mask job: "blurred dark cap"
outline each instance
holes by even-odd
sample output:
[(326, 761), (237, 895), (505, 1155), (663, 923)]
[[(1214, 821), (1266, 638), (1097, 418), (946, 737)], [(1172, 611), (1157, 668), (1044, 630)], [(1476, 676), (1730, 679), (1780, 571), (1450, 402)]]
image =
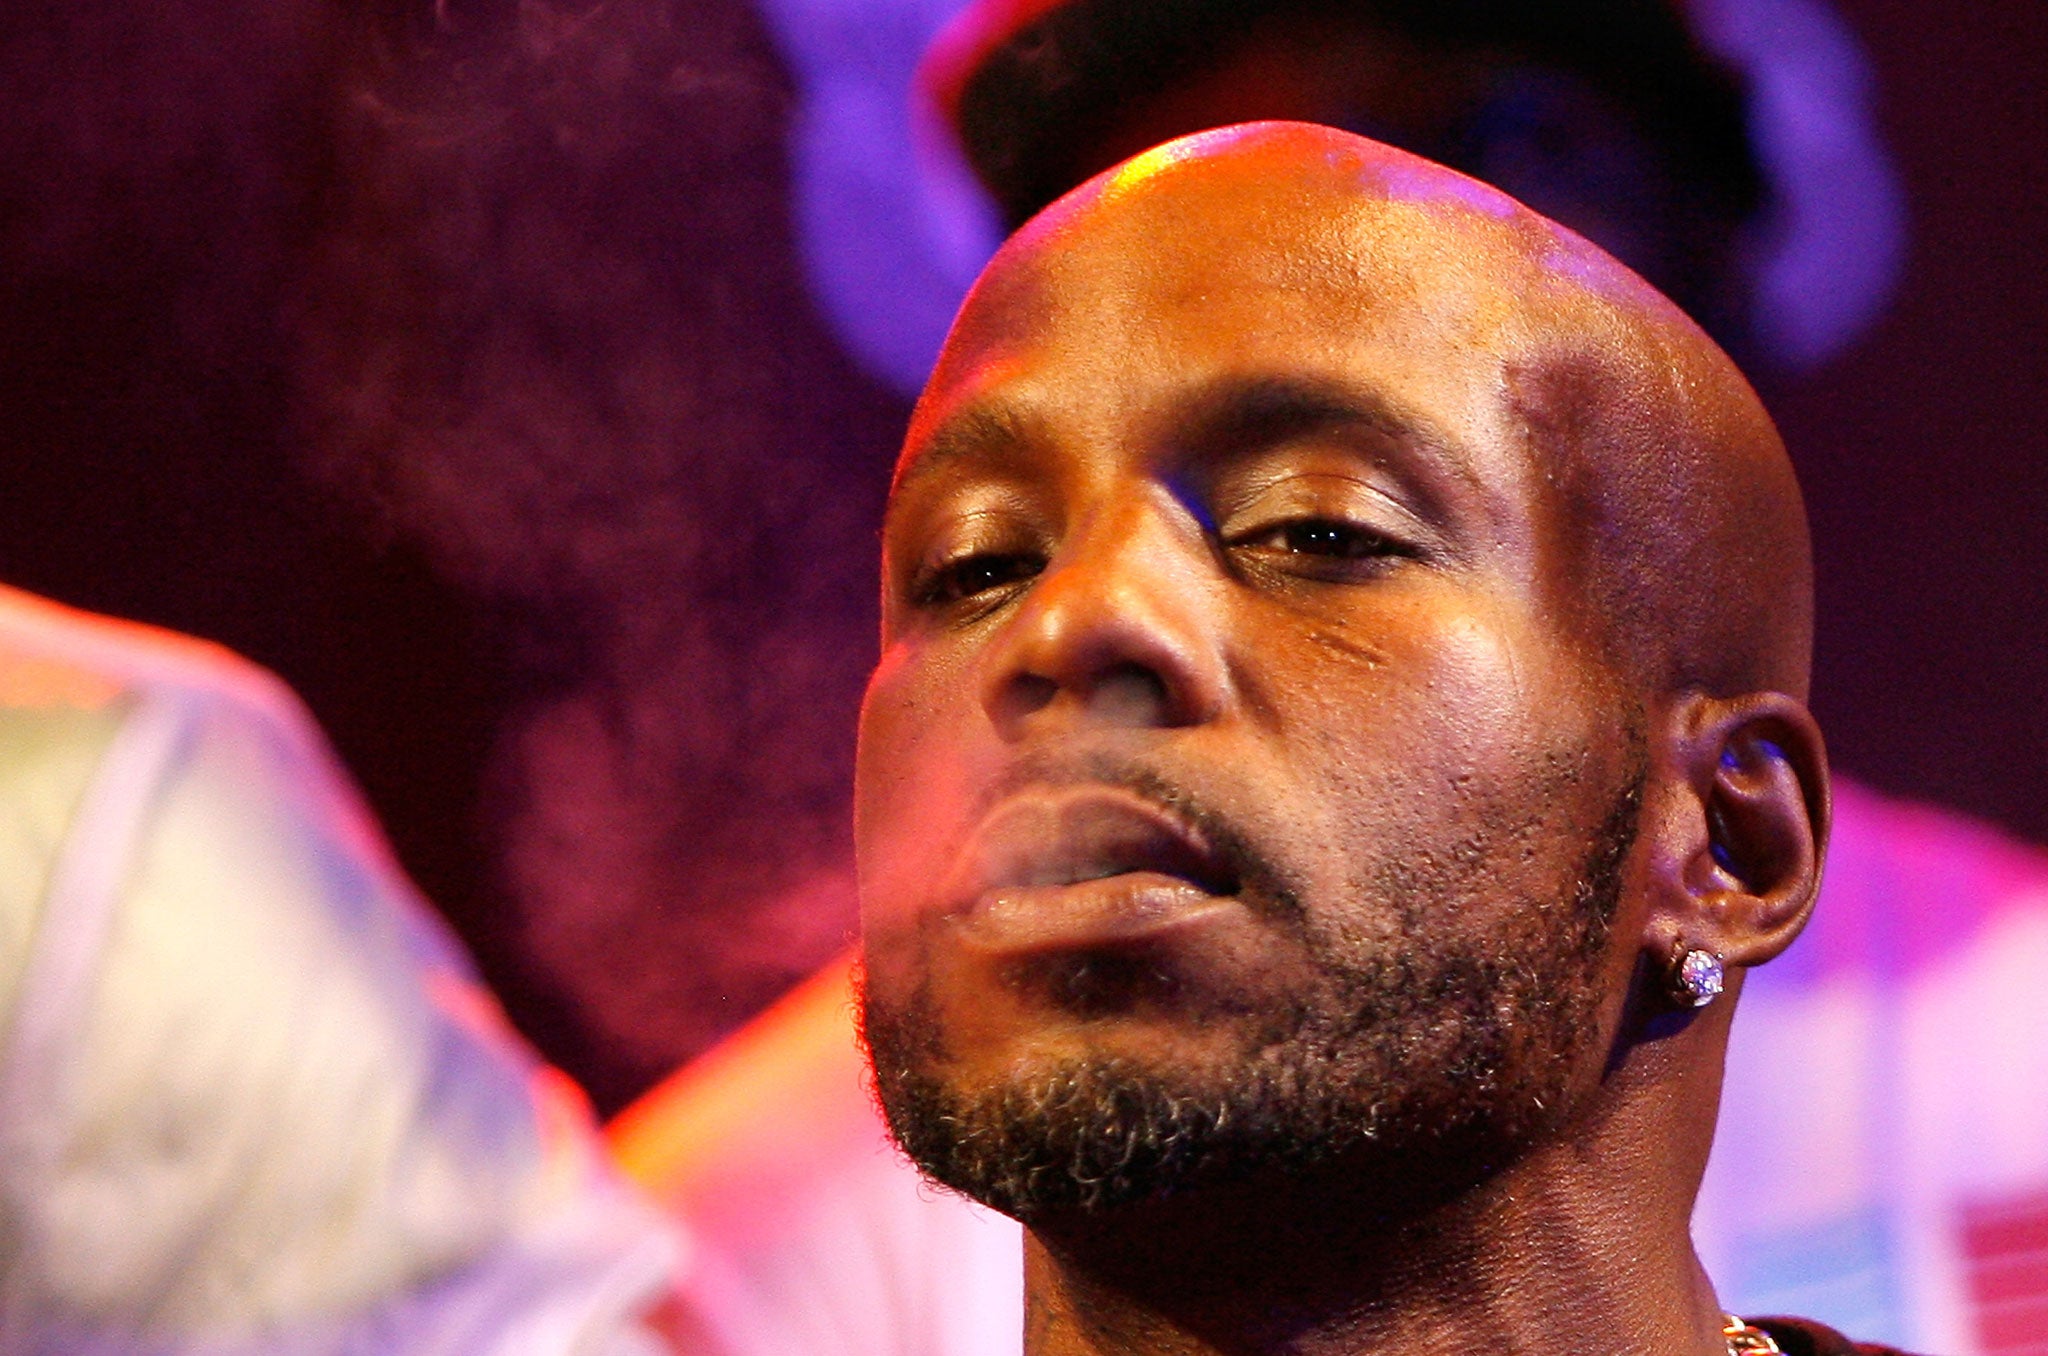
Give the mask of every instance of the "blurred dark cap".
[[(1682, 14), (1663, 0), (980, 0), (963, 14), (928, 54), (923, 73), (928, 90), (971, 164), (1013, 228), (1097, 169), (1088, 159), (1129, 107), (1210, 73), (1262, 26), (1285, 20), (1365, 24), (1435, 48), (1499, 53), (1569, 72), (1599, 91), (1636, 121), (1682, 179), (1738, 217), (1754, 210), (1762, 197), (1762, 177), (1748, 134), (1741, 81), (1698, 46)], [(1437, 148), (1411, 146), (1425, 156)]]

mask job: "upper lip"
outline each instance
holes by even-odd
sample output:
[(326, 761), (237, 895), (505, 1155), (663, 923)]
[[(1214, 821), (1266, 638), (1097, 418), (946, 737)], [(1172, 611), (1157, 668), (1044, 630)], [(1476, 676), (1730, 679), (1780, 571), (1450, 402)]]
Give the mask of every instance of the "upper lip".
[(948, 893), (963, 909), (991, 891), (1020, 887), (1064, 886), (1128, 873), (1151, 872), (1182, 879), (1211, 895), (1234, 895), (1239, 883), (1226, 854), (1185, 817), (1133, 792), (1104, 784), (1026, 790), (1003, 800), (986, 815), (969, 838)]

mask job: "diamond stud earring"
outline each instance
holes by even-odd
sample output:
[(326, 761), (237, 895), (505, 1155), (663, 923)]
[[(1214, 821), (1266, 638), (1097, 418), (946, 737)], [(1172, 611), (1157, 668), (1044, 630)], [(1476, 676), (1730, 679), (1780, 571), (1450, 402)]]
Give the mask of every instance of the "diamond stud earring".
[(1670, 971), (1671, 996), (1682, 1006), (1700, 1008), (1709, 1004), (1723, 992), (1725, 980), (1724, 964), (1719, 956), (1699, 948), (1684, 947), (1678, 953)]

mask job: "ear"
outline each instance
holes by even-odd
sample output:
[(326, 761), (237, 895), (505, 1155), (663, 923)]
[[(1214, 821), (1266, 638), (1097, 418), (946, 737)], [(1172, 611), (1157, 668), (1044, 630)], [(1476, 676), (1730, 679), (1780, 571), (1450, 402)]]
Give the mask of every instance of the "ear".
[(1664, 746), (1657, 752), (1663, 795), (1656, 826), (1660, 842), (1651, 863), (1654, 902), (1644, 938), (1653, 965), (1666, 965), (1681, 948), (1707, 949), (1731, 966), (1752, 967), (1781, 953), (1805, 924), (1817, 893), (1830, 820), (1828, 773), (1822, 736), (1804, 704), (1784, 694), (1764, 692), (1726, 699), (1688, 693), (1667, 711)]

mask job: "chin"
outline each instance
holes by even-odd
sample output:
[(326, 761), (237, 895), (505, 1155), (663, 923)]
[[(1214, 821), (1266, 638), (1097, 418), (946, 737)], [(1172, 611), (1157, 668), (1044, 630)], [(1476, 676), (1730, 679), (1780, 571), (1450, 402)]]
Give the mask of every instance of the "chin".
[[(1244, 1015), (1185, 1027), (1150, 1012), (1063, 1020), (957, 1056), (928, 1000), (893, 1009), (868, 999), (863, 1024), (892, 1135), (927, 1178), (1028, 1224), (1101, 1220), (1254, 1182), (1273, 1190), (1345, 1190), (1373, 1209), (1396, 1208), (1396, 1197), (1435, 1198), (1468, 1185), (1475, 1163), (1485, 1171), (1519, 1157), (1569, 1105), (1565, 1059), (1515, 1060), (1528, 1046), (1501, 1013), (1496, 977), (1482, 968), (1462, 1000), (1437, 991), (1413, 1005), (1313, 1003), (1250, 1025)], [(1575, 1016), (1580, 1043), (1592, 1039)]]

